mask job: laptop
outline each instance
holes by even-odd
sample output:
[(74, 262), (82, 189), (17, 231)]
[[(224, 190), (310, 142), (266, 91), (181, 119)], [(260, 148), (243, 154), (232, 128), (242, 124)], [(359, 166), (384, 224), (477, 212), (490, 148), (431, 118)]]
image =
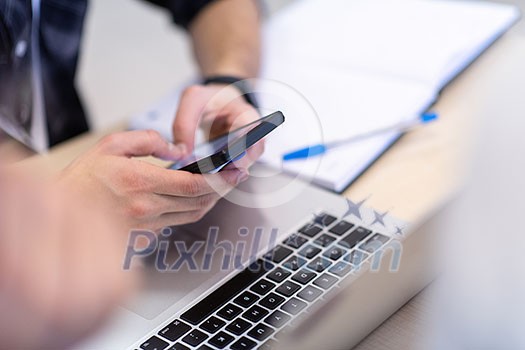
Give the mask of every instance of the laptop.
[[(215, 349), (350, 349), (431, 281), (433, 274), (425, 268), (424, 235), (412, 234), (406, 222), (366, 207), (365, 201), (352, 201), (288, 175), (276, 173), (270, 168), (258, 164), (252, 170), (252, 178), (225, 198), (202, 220), (195, 224), (169, 229), (159, 235), (159, 249), (144, 260), (147, 269), (144, 287), (132, 301), (120, 307), (113, 319), (97, 334), (78, 347), (89, 349), (97, 348), (158, 350)], [(330, 320), (322, 321), (328, 314), (333, 321), (342, 316), (336, 312), (342, 299), (344, 307), (339, 310), (347, 321), (343, 332), (332, 334), (333, 325)]]

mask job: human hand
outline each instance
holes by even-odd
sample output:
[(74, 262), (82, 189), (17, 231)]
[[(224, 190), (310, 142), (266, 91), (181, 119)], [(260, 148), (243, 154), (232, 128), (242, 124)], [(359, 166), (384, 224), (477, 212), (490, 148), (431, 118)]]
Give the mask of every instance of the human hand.
[[(173, 126), (173, 132), (175, 143), (183, 145), (191, 153), (195, 143), (195, 136), (197, 129), (201, 127), (208, 139), (224, 134), (260, 118), (258, 111), (245, 101), (240, 91), (233, 85), (210, 84), (205, 86), (195, 85), (188, 88), (183, 92)], [(234, 166), (229, 166), (228, 169), (234, 168), (241, 169), (247, 174), (249, 168), (262, 154), (264, 150), (264, 141), (261, 140), (249, 149), (244, 157), (234, 162)]]
[(3, 175), (0, 168), (0, 269), (0, 337), (3, 349), (64, 349), (69, 348), (104, 322), (118, 304), (122, 302), (135, 288), (138, 276), (136, 271), (122, 269), (127, 243), (127, 231), (115, 217), (108, 216), (101, 208), (81, 197), (77, 197), (59, 184), (38, 183), (25, 173)]
[(185, 155), (185, 147), (175, 146), (165, 141), (156, 131), (131, 131), (111, 135), (105, 138), (96, 146), (71, 164), (59, 177), (59, 181), (82, 198), (89, 198), (99, 204), (107, 206), (107, 214), (125, 218), (129, 228), (157, 230), (167, 226), (179, 225), (197, 221), (211, 209), (219, 199), (247, 177), (247, 173), (241, 169), (226, 169), (217, 174), (209, 174), (203, 175), (166, 169), (135, 158), (141, 156), (152, 156), (163, 159), (175, 160)]

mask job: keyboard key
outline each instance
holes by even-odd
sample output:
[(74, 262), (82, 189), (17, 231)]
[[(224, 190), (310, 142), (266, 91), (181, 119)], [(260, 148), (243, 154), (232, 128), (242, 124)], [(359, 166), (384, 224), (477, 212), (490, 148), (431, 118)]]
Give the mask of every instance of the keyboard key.
[(383, 246), (389, 239), (389, 237), (383, 235), (378, 233), (377, 233), (372, 236), (372, 237), (359, 247), (361, 249), (369, 253), (373, 253)]
[(257, 305), (254, 305), (242, 315), (242, 316), (248, 320), (253, 322), (257, 322), (267, 316), (269, 312), (265, 309)]
[(220, 310), (217, 314), (221, 317), (229, 321), (230, 321), (235, 318), (235, 317), (241, 313), (242, 309), (232, 304), (228, 304)]
[(217, 318), (212, 316), (210, 318), (200, 325), (200, 328), (212, 334), (216, 332), (226, 324), (227, 323)]
[(272, 350), (276, 348), (277, 348), (277, 341), (273, 339), (270, 339), (257, 349), (260, 350)]
[(347, 252), (348, 251), (340, 247), (335, 247), (335, 246), (326, 250), (323, 254), (323, 256), (328, 258), (332, 260), (337, 260)]
[(175, 341), (181, 337), (188, 332), (191, 328), (192, 327), (183, 322), (178, 320), (175, 320), (159, 332), (159, 335), (171, 341)]
[(312, 286), (307, 286), (302, 290), (298, 293), (298, 297), (304, 300), (311, 302), (313, 301), (322, 294), (322, 290)]
[(265, 255), (265, 258), (271, 260), (276, 263), (280, 263), (281, 262), (289, 256), (292, 252), (290, 249), (279, 245)]
[(254, 303), (260, 298), (258, 296), (248, 291), (246, 291), (233, 300), (234, 302), (235, 303), (243, 307), (249, 307)]
[(326, 259), (321, 257), (317, 257), (307, 265), (308, 268), (313, 270), (317, 272), (322, 272), (332, 264), (329, 260)]
[(269, 316), (263, 321), (274, 327), (279, 328), (281, 327), (288, 322), (291, 318), (291, 316), (279, 310), (276, 310)]
[[(190, 350), (190, 348), (180, 343), (176, 343), (171, 347), (167, 350)], [(199, 346), (198, 350), (208, 350), (209, 348), (204, 345), (200, 347)]]
[(347, 232), (355, 226), (355, 225), (346, 221), (342, 220), (343, 221), (340, 221), (329, 230), (329, 232), (334, 234), (338, 236), (341, 236)]
[(335, 218), (335, 217), (324, 213), (319, 215), (314, 219), (314, 221), (315, 223), (325, 227), (329, 226), (338, 219)]
[(261, 279), (253, 285), (250, 289), (252, 291), (260, 295), (265, 295), (271, 291), (275, 286), (275, 284), (265, 279)]
[(355, 247), (355, 246), (366, 239), (372, 232), (371, 230), (366, 229), (362, 227), (358, 227), (358, 228), (346, 235), (346, 236), (338, 243), (344, 247), (351, 249)]
[(153, 336), (150, 338), (140, 346), (141, 349), (146, 350), (162, 350), (168, 347), (169, 344), (156, 336)]
[(209, 343), (219, 349), (223, 349), (225, 347), (234, 340), (234, 337), (222, 331), (216, 335), (209, 340)]
[(302, 270), (298, 272), (292, 277), (292, 281), (293, 280), (302, 284), (305, 284), (312, 280), (312, 279), (316, 277), (316, 274), (310, 271), (304, 270)]
[(247, 335), (257, 340), (262, 341), (266, 340), (266, 339), (272, 335), (275, 331), (274, 329), (264, 324), (258, 324), (247, 333)]
[(271, 265), (267, 262), (263, 262), (259, 260), (246, 269), (241, 272), (228, 281), (183, 314), (181, 316), (182, 319), (194, 325), (196, 325), (200, 323), (233, 297), (246, 288), (265, 274), (271, 269)]
[(276, 282), (279, 283), (286, 279), (291, 274), (290, 272), (279, 267), (276, 268), (267, 275), (267, 278), (271, 279), (271, 280)]
[(341, 261), (342, 262), (337, 262), (333, 267), (329, 269), (329, 272), (334, 274), (340, 277), (344, 277), (347, 274), (353, 269), (352, 266)]
[(226, 329), (227, 330), (232, 333), (236, 335), (240, 335), (250, 328), (252, 324), (240, 318), (238, 318), (227, 326)]
[(272, 293), (263, 298), (259, 303), (259, 304), (271, 310), (275, 309), (276, 308), (282, 303), (283, 303), (285, 299), (277, 294)]
[(241, 338), (231, 345), (231, 349), (234, 350), (249, 350), (253, 349), (256, 345), (256, 342), (249, 339), (245, 337), (243, 337)]
[(369, 255), (366, 253), (358, 250), (354, 250), (344, 257), (343, 260), (348, 262), (352, 265), (355, 266), (359, 266)]
[(307, 305), (306, 303), (296, 298), (292, 298), (284, 304), (281, 308), (283, 310), (293, 315), (297, 314), (304, 309)]
[(195, 329), (194, 329), (187, 335), (182, 339), (182, 341), (192, 346), (197, 346), (208, 338), (208, 335), (207, 335), (199, 330)]
[(315, 236), (322, 231), (322, 228), (318, 226), (311, 223), (309, 223), (300, 229), (299, 232), (311, 238)]
[(280, 286), (275, 291), (287, 297), (292, 295), (300, 289), (299, 285), (290, 281), (286, 281)]
[(294, 255), (284, 263), (283, 262), (283, 266), (291, 270), (295, 271), (297, 270), (307, 262), (306, 260), (300, 257)]
[(332, 276), (325, 273), (318, 278), (313, 282), (313, 284), (326, 290), (336, 283), (338, 280), (337, 278)]
[(296, 249), (301, 247), (303, 245), (308, 241), (307, 239), (297, 234), (292, 234), (292, 235), (288, 237), (284, 242), (283, 240), (283, 244), (288, 245), (288, 246)]
[(323, 247), (326, 247), (332, 244), (336, 239), (331, 236), (327, 234), (324, 234), (320, 236), (314, 241), (314, 243)]
[(321, 249), (312, 245), (309, 245), (305, 247), (299, 252), (299, 255), (306, 257), (308, 259), (310, 259), (314, 257), (321, 252)]

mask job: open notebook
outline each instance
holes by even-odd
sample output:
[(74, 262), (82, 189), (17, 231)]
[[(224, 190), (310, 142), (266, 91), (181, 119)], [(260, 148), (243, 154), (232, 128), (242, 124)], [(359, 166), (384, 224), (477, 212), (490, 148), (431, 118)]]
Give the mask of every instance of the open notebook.
[[(381, 136), (330, 151), (322, 157), (282, 163), (283, 153), (308, 145), (340, 139), (416, 117), (434, 103), (440, 90), (475, 59), (519, 18), (519, 12), (515, 7), (487, 2), (426, 0), (299, 0), (270, 19), (265, 28), (262, 79), (257, 88), (262, 113), (267, 114), (279, 109), (286, 115), (286, 123), (269, 137), (263, 161), (287, 172), (311, 179), (316, 184), (338, 192), (343, 190), (389, 147), (400, 135), (396, 133)], [(131, 128), (155, 128), (169, 138), (170, 126), (177, 102), (178, 91), (175, 91), (149, 111), (132, 118)]]

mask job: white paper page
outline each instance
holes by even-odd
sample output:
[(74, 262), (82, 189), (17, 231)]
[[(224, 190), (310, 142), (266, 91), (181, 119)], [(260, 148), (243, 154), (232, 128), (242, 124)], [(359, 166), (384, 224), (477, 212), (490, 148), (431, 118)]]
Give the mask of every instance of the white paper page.
[(306, 99), (296, 98), (294, 94), (289, 98), (287, 87), (277, 91), (274, 82), (267, 83), (263, 82), (259, 88), (261, 92), (259, 100), (265, 114), (280, 109), (286, 117), (285, 124), (268, 136), (265, 153), (261, 159), (267, 163), (291, 173), (307, 178), (315, 178), (317, 183), (325, 187), (337, 190), (355, 177), (390, 144), (396, 135), (386, 135), (331, 151), (326, 156), (282, 163), (282, 154), (310, 145), (342, 139), (384, 126), (393, 125), (403, 120), (417, 117), (436, 98), (433, 89), (413, 82), (370, 75), (351, 70), (306, 68), (298, 64), (293, 68), (277, 63), (275, 67), (267, 67), (271, 73), (266, 72), (262, 75), (270, 78), (279, 77), (301, 94)]
[[(267, 46), (265, 50), (270, 56), (279, 56), (283, 61), (292, 62), (299, 57), (311, 63), (316, 62), (320, 65), (345, 68), (351, 67), (358, 70), (386, 76), (391, 75), (426, 82), (437, 88), (441, 87), (444, 75), (455, 68), (450, 66), (464, 63), (465, 52), (469, 53), (493, 38), (495, 33), (501, 34), (515, 20), (519, 17), (519, 11), (513, 6), (485, 2), (465, 1), (407, 0), (302, 0), (291, 5), (272, 19), (266, 31)], [(464, 59), (460, 63), (456, 60), (460, 56)], [(467, 60), (476, 58), (467, 56)]]

